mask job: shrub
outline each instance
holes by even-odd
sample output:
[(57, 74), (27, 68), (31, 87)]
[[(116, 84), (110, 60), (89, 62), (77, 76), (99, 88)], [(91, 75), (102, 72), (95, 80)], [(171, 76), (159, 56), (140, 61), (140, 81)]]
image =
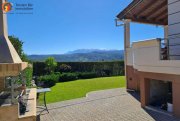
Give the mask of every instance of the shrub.
[(71, 66), (64, 64), (63, 64), (59, 66), (59, 71), (62, 72), (71, 72)]
[(58, 72), (54, 72), (55, 75), (60, 75), (62, 73)]
[(29, 66), (24, 70), (24, 72), (26, 79), (26, 86), (31, 86), (32, 77), (33, 73), (33, 69), (31, 65), (27, 65)]
[(59, 78), (59, 82), (63, 82), (72, 81), (78, 79), (78, 75), (75, 73), (62, 73), (64, 74), (60, 74)]
[(83, 73), (78, 73), (78, 78), (81, 79), (85, 79), (96, 78), (97, 76), (98, 75), (94, 72), (85, 72)]
[(38, 77), (38, 82), (42, 84), (41, 86), (44, 87), (51, 87), (55, 85), (58, 81), (59, 79), (59, 75), (53, 74), (49, 75), (47, 75)]
[(19, 80), (18, 78), (19, 81), (18, 82), (20, 85), (23, 81), (23, 85), (25, 83), (27, 87), (30, 87), (31, 85), (33, 73), (33, 69), (31, 64), (28, 64), (28, 68), (27, 66), (23, 71), (22, 70), (19, 76)]

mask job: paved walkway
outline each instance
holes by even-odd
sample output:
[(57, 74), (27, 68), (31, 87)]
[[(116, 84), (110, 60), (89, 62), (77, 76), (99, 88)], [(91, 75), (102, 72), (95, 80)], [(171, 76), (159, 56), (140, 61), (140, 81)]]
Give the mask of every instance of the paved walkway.
[(86, 97), (84, 98), (77, 99), (68, 101), (60, 102), (48, 105), (49, 111), (50, 113), (41, 114), (39, 118), (40, 121), (180, 121), (174, 117), (159, 113), (149, 110), (145, 110), (141, 108), (140, 103), (132, 96), (128, 93), (126, 92), (124, 88), (120, 88), (122, 89), (115, 89), (100, 91), (88, 93)]

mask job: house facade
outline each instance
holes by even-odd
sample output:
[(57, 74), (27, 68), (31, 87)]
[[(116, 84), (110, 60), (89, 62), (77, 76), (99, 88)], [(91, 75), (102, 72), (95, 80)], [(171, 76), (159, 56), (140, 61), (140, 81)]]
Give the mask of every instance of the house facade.
[[(180, 6), (180, 0), (133, 0), (124, 10), (119, 13), (117, 17), (119, 21), (123, 22), (124, 28), (124, 41), (126, 72), (127, 85), (127, 89), (136, 90), (140, 91), (140, 95), (141, 99), (140, 99), (142, 107), (145, 107), (150, 105), (159, 108), (163, 109), (170, 112), (176, 116), (180, 117), (180, 94), (179, 96), (180, 90)], [(130, 23), (132, 22), (144, 24), (149, 24), (163, 27), (164, 31), (164, 37), (162, 38), (149, 39), (136, 42), (130, 43)]]

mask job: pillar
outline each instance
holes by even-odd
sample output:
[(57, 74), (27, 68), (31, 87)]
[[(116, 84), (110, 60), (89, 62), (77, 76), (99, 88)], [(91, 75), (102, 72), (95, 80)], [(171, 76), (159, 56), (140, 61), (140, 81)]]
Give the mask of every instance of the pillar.
[(4, 90), (5, 86), (5, 84), (4, 77), (0, 77), (0, 91)]
[(130, 20), (124, 20), (124, 48), (125, 50), (130, 47)]
[(128, 20), (124, 20), (124, 57), (125, 69), (125, 73), (127, 84), (127, 89), (128, 87), (128, 78), (126, 77), (128, 77), (127, 73), (128, 75), (127, 70), (128, 72), (126, 65), (127, 67), (127, 48), (130, 48), (130, 20), (126, 19)]
[(173, 104), (174, 112), (175, 116), (180, 117), (180, 95), (179, 97), (180, 89), (180, 82), (178, 78), (176, 81), (175, 79), (172, 83), (173, 91)]
[[(7, 16), (2, 10), (1, 8), (0, 13), (0, 36), (1, 38), (5, 36), (6, 37), (8, 37), (7, 28)], [(6, 1), (4, 0), (0, 0), (0, 5), (2, 8), (2, 4)]]
[(149, 104), (150, 90), (150, 80), (144, 78), (140, 78), (140, 94), (141, 92), (140, 96), (141, 100), (140, 98), (141, 102), (141, 106), (144, 107), (148, 105)]
[(168, 37), (168, 25), (165, 25), (164, 28), (164, 39), (165, 39), (164, 41), (167, 45), (168, 43), (168, 39), (167, 41)]

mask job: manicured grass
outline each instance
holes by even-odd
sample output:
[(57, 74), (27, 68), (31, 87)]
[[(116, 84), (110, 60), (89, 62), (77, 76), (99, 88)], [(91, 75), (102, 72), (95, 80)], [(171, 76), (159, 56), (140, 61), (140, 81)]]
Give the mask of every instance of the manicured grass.
[[(51, 92), (48, 92), (46, 95), (47, 104), (48, 103), (52, 103), (67, 100), (83, 97), (89, 92), (98, 90), (102, 90), (116, 88), (125, 87), (125, 77), (123, 76), (118, 76), (116, 77), (112, 77), (96, 78), (92, 79), (80, 80), (68, 82), (62, 83), (58, 83), (53, 87), (51, 88)], [(42, 103), (43, 97), (43, 95), (40, 96), (40, 100)]]

